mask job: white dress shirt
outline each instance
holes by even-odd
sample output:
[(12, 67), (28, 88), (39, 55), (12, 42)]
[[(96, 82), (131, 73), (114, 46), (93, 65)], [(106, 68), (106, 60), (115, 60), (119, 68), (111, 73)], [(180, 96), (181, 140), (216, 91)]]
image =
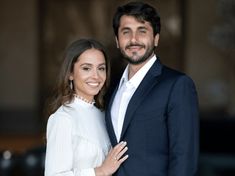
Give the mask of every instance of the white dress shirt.
[(85, 102), (75, 97), (75, 100), (67, 106), (62, 106), (53, 114), (49, 117), (47, 125), (47, 146), (46, 151), (45, 172), (45, 176), (95, 176), (94, 168), (101, 165), (105, 158), (111, 146), (106, 129), (104, 115), (104, 113), (102, 112), (93, 105)]
[(128, 79), (128, 70), (129, 66), (128, 64), (124, 72), (120, 81), (119, 86), (117, 91), (112, 105), (111, 112), (112, 121), (117, 140), (118, 142), (120, 139), (121, 133), (127, 107), (131, 98), (148, 71), (156, 60), (157, 59), (155, 55), (141, 68), (141, 69), (137, 71), (133, 77), (129, 80)]

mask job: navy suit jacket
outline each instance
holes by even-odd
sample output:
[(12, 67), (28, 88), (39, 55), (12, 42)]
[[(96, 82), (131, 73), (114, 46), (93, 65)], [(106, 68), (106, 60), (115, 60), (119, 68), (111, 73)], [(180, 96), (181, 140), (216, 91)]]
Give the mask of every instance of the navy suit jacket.
[[(161, 64), (158, 58), (146, 75), (133, 95), (128, 105), (121, 134), (120, 141), (127, 141), (128, 150), (127, 153), (129, 157), (120, 167), (114, 175), (119, 176), (195, 176), (197, 172), (198, 157), (199, 151), (199, 130), (198, 107), (198, 102), (196, 90), (193, 82), (188, 76), (184, 74), (169, 68)], [(110, 139), (113, 146), (117, 145), (117, 140), (114, 131), (111, 118), (111, 107), (117, 88), (115, 89), (111, 97), (106, 112), (106, 124)]]

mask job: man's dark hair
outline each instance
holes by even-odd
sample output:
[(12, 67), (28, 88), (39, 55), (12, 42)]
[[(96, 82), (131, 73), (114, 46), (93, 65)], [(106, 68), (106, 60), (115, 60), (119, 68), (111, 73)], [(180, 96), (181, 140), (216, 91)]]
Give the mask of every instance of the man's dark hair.
[(150, 23), (153, 29), (154, 35), (154, 36), (158, 33), (160, 33), (161, 26), (160, 21), (160, 17), (157, 12), (155, 8), (146, 3), (140, 2), (131, 2), (117, 8), (117, 10), (115, 14), (114, 13), (113, 22), (113, 29), (116, 36), (118, 36), (118, 29), (120, 25), (120, 18), (124, 15), (131, 16), (135, 17), (138, 21), (142, 22), (146, 21)]

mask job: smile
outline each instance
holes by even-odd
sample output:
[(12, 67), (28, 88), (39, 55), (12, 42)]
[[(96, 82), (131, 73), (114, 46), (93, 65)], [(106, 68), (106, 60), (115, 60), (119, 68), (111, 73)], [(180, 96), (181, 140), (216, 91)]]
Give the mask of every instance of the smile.
[(95, 82), (97, 83), (90, 82), (86, 83), (90, 86), (95, 87), (99, 86), (100, 83)]

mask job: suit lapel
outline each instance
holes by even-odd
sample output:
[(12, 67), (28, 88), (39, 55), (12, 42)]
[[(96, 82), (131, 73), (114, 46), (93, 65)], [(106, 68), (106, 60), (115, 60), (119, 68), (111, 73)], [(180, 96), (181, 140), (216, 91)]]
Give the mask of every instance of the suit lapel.
[(123, 136), (125, 133), (133, 117), (133, 115), (136, 110), (144, 99), (145, 99), (149, 92), (155, 84), (157, 84), (159, 80), (159, 76), (161, 73), (162, 69), (162, 65), (159, 60), (158, 58), (157, 60), (150, 69), (147, 73), (146, 75), (133, 95), (129, 103), (127, 108), (125, 117), (121, 134), (121, 136), (120, 140), (122, 140)]
[(108, 105), (105, 118), (106, 120), (108, 133), (109, 133), (110, 140), (113, 146), (117, 144), (117, 141), (113, 126), (112, 120), (111, 117), (111, 109), (114, 98), (118, 89), (118, 85), (117, 85), (113, 93), (112, 94), (111, 98)]

